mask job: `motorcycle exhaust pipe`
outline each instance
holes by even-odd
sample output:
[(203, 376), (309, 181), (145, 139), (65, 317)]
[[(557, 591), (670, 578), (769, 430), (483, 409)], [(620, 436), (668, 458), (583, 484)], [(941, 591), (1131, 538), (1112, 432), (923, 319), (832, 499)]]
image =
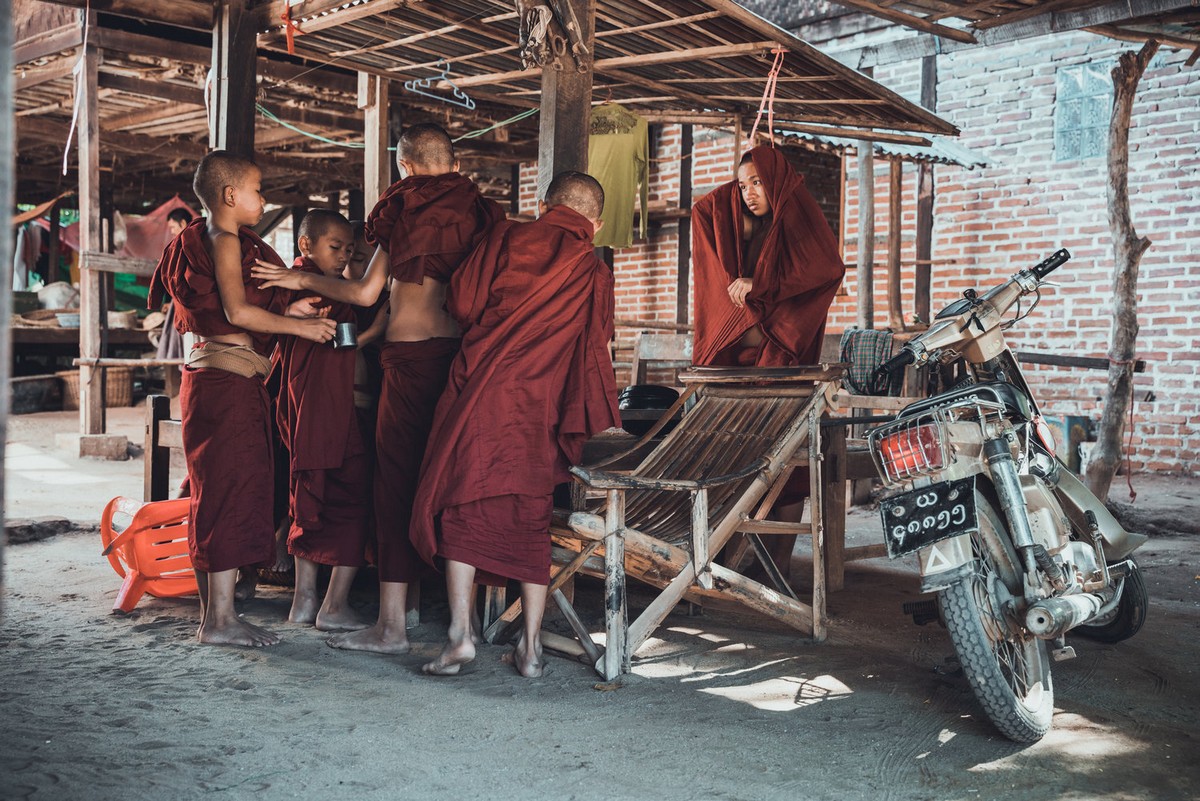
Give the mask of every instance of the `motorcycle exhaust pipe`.
[(1025, 619), (1026, 628), (1035, 636), (1041, 639), (1056, 639), (1069, 630), (1087, 621), (1101, 611), (1105, 601), (1101, 596), (1091, 593), (1082, 593), (1040, 600), (1028, 608)]

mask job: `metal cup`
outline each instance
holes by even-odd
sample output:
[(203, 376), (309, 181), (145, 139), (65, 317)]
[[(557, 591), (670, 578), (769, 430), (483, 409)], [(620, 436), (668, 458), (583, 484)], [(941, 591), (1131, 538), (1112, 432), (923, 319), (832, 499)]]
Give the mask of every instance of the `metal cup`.
[(353, 348), (357, 347), (357, 327), (355, 322), (344, 322), (337, 324), (335, 335), (331, 343), (334, 348)]

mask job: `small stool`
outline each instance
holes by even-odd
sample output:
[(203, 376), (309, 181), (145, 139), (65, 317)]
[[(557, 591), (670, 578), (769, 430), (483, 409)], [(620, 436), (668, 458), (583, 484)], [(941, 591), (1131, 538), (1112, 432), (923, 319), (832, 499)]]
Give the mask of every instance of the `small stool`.
[(130, 612), (146, 592), (156, 597), (176, 597), (198, 594), (198, 588), (189, 553), (187, 536), (190, 498), (148, 502), (118, 496), (109, 502), (103, 512), (101, 522), (103, 553), (124, 581), (114, 604), (113, 611)]

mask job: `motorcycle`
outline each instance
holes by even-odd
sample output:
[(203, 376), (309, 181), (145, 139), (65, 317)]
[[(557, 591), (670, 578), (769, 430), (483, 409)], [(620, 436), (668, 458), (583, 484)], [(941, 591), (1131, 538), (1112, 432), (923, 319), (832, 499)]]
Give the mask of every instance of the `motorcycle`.
[[(1017, 742), (1036, 742), (1049, 730), (1054, 707), (1051, 663), (1076, 656), (1064, 637), (1071, 630), (1111, 644), (1132, 637), (1145, 622), (1147, 589), (1133, 553), (1147, 537), (1125, 531), (1100, 500), (1056, 457), (1053, 436), (1003, 334), (1033, 312), (1050, 273), (1071, 258), (1065, 248), (980, 296), (972, 289), (937, 314), (930, 328), (906, 344), (898, 354), (879, 368), (877, 377), (895, 376), (905, 365), (947, 363), (962, 357), (969, 378), (960, 385), (905, 407), (893, 420), (866, 433), (872, 457), (889, 494), (881, 501), (880, 511), (889, 557), (917, 553), (923, 593), (937, 593), (937, 608), (971, 688), (990, 720), (1004, 735)], [(1014, 318), (1004, 318), (1016, 306)]]

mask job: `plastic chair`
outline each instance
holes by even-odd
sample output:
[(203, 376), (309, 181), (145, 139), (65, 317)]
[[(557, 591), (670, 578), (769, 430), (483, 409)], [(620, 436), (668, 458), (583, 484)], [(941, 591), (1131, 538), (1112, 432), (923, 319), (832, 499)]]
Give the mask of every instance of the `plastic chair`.
[(116, 497), (108, 503), (102, 515), (101, 526), (103, 552), (119, 575), (125, 579), (114, 603), (113, 611), (130, 612), (146, 592), (156, 597), (175, 597), (198, 594), (198, 588), (188, 550), (187, 534), (190, 499), (186, 498), (148, 503), (124, 497)]

